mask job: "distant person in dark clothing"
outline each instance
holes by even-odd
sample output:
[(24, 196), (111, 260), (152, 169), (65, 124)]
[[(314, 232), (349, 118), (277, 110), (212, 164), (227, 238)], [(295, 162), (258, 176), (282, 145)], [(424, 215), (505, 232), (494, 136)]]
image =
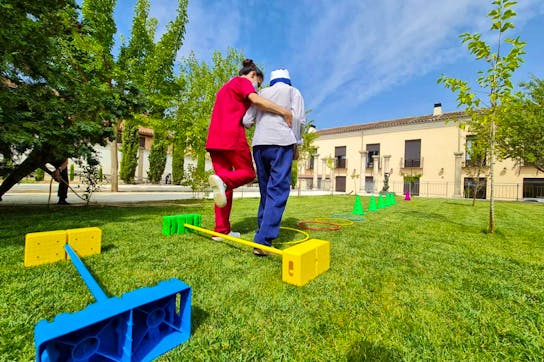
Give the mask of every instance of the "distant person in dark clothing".
[(66, 200), (67, 198), (69, 181), (68, 174), (68, 159), (64, 159), (66, 160), (52, 162), (52, 164), (55, 168), (55, 171), (53, 173), (53, 178), (59, 183), (58, 190), (58, 203), (56, 204), (62, 205), (66, 205), (70, 204)]

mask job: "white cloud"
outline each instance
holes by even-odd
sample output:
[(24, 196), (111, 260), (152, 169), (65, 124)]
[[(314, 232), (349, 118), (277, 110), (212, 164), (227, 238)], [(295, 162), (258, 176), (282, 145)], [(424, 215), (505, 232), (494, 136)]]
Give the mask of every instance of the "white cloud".
[(211, 4), (209, 3), (205, 4), (200, 1), (190, 1), (188, 10), (189, 20), (185, 37), (184, 43), (181, 50), (180, 55), (186, 56), (193, 50), (199, 59), (209, 60), (215, 50), (224, 51), (230, 46), (237, 43), (240, 33), (241, 12), (239, 8), (233, 5), (231, 1), (215, 1)]
[[(294, 82), (303, 92), (308, 107), (324, 114), (333, 114), (336, 108), (356, 108), (372, 97), (431, 72), (441, 71), (464, 56), (469, 62), (470, 56), (458, 37), (462, 32), (481, 32), (486, 40), (494, 40), (486, 35), (490, 23), (486, 16), (491, 7), (490, 2), (479, 0), (447, 0), (439, 1), (417, 0), (345, 0), (333, 2), (326, 0), (277, 1), (271, 2), (232, 0), (213, 1), (199, 0), (189, 2), (189, 21), (180, 55), (185, 56), (193, 49), (199, 59), (209, 60), (214, 50), (224, 51), (229, 47), (241, 48), (266, 67), (287, 66), (295, 77)], [(516, 6), (517, 16), (514, 21), (518, 29), (535, 17), (544, 14), (543, 0), (522, 0)], [(177, 0), (152, 0), (150, 14), (159, 20), (159, 33), (164, 32), (166, 24), (176, 15)]]
[[(329, 2), (308, 1), (307, 5), (312, 7), (311, 14), (316, 15), (310, 26), (304, 25), (295, 30), (300, 36), (291, 44), (294, 50), (299, 43), (295, 63), (298, 69), (312, 74), (304, 80), (305, 96), (310, 107), (332, 115), (335, 109), (349, 104), (353, 106), (395, 86), (453, 63), (468, 54), (457, 35), (463, 32), (480, 32), (485, 34), (489, 27), (489, 21), (486, 17), (490, 5), (484, 1), (462, 0), (439, 1), (411, 0), (362, 1), (338, 1), (332, 7)], [(518, 16), (514, 21), (519, 28), (531, 18), (542, 12), (542, 4), (538, 12), (539, 0), (529, 0), (520, 2), (516, 8)]]

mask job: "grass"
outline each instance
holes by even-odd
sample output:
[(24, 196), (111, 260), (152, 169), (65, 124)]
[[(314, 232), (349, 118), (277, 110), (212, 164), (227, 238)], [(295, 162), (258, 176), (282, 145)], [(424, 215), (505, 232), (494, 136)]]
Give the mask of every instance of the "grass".
[[(261, 360), (326, 361), (519, 361), (541, 361), (544, 351), (544, 207), (538, 204), (505, 202), (496, 202), (497, 229), (494, 234), (486, 233), (488, 204), (482, 201), (472, 208), (471, 200), (415, 199), (408, 202), (397, 199), (397, 205), (365, 214), (365, 220), (335, 231), (309, 231), (311, 237), (331, 241), (331, 269), (302, 288), (281, 282), (281, 259), (277, 257), (259, 258), (252, 256), (250, 248), (226, 242), (217, 243), (204, 236), (186, 234), (165, 237), (161, 234), (162, 216), (186, 213), (202, 213), (204, 227), (213, 228), (213, 210), (211, 201), (184, 201), (159, 204), (77, 207), (1, 207), (0, 250), (0, 360), (34, 360), (33, 329), (38, 320), (52, 318), (60, 313), (81, 311), (94, 300), (70, 262), (62, 262), (30, 268), (23, 268), (24, 235), (29, 232), (96, 226), (103, 230), (102, 253), (83, 260), (109, 296), (118, 295), (176, 277), (192, 287), (192, 333), (189, 341), (161, 357), (159, 361), (238, 361)], [(294, 197), (289, 200), (282, 225), (296, 228), (296, 222), (352, 211), (354, 196), (321, 196), (317, 197)], [(255, 227), (256, 199), (235, 200), (232, 217), (233, 230), (240, 231), (243, 238), (251, 240)], [(303, 237), (294, 231), (282, 230), (279, 242)], [(368, 206), (368, 198), (362, 198), (364, 207)]]

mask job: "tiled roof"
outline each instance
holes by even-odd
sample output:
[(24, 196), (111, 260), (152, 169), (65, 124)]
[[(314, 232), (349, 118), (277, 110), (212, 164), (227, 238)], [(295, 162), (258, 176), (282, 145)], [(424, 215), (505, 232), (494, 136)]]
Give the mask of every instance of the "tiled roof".
[(462, 111), (456, 112), (448, 112), (437, 116), (429, 115), (412, 117), (383, 121), (339, 127), (324, 129), (317, 132), (320, 135), (326, 135), (348, 133), (372, 129), (387, 128), (392, 127), (412, 125), (431, 123), (437, 122), (452, 121), (466, 117), (466, 113)]

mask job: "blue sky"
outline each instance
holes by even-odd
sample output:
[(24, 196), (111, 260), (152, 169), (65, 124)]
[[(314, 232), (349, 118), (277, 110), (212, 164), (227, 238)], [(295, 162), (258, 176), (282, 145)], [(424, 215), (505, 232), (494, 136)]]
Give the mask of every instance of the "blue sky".
[[(242, 50), (245, 56), (253, 59), (264, 68), (267, 83), (271, 69), (288, 68), (294, 85), (300, 89), (318, 129), (430, 114), (434, 103), (441, 102), (445, 112), (458, 110), (455, 95), (435, 81), (442, 74), (466, 80), (475, 79), (479, 69), (486, 69), (486, 65), (475, 61), (458, 37), (463, 32), (480, 32), (489, 43), (497, 40), (489, 34), (490, 23), (486, 16), (491, 7), (489, 0), (339, 0), (335, 1), (315, 0), (195, 0), (189, 2), (189, 19), (183, 47), (178, 55), (178, 61), (192, 50), (200, 60), (209, 61), (214, 50), (225, 51), (230, 47)], [(514, 8), (519, 15), (512, 20), (516, 28), (509, 36), (519, 36), (527, 42), (525, 62), (514, 75), (514, 83), (529, 79), (530, 74), (544, 79), (544, 0), (521, 0)], [(159, 19), (158, 36), (164, 32), (167, 24), (176, 14), (177, 0), (151, 0), (150, 16)], [(119, 35), (130, 36), (135, 0), (119, 0), (115, 15)]]

